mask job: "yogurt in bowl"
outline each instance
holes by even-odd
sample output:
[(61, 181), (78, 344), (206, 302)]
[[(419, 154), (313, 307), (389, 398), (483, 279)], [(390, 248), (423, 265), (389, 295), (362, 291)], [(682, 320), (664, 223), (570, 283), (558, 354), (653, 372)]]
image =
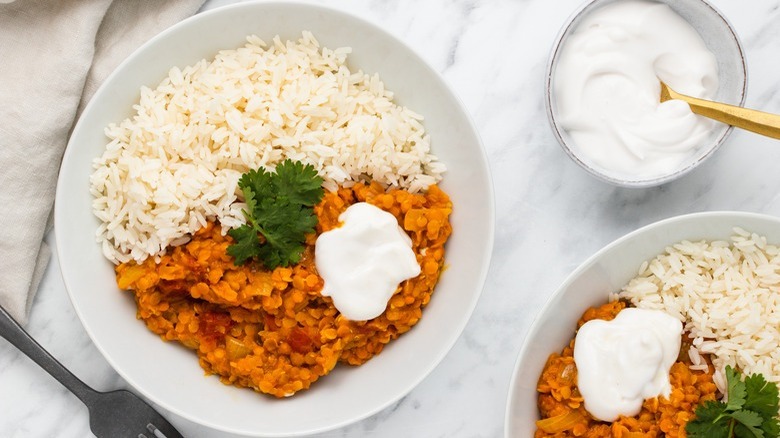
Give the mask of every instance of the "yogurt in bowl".
[(732, 129), (693, 114), (687, 104), (681, 101), (659, 102), (660, 80), (688, 95), (738, 104), (744, 102), (746, 73), (740, 43), (730, 26), (718, 12), (704, 1), (663, 2), (643, 0), (594, 0), (578, 11), (564, 28), (555, 46), (548, 67), (546, 104), (554, 133), (568, 155), (589, 172), (606, 181), (620, 186), (643, 187), (659, 185), (685, 174), (715, 151)]

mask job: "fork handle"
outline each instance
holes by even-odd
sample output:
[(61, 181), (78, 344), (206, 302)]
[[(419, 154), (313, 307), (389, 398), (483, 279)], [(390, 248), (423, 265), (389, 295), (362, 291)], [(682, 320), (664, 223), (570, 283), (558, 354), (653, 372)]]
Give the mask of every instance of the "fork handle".
[(780, 139), (780, 115), (742, 107), (693, 97), (676, 92), (664, 84), (662, 87), (662, 101), (665, 101), (665, 97), (682, 100), (688, 103), (692, 112), (709, 118), (727, 124), (776, 139)]
[(751, 109), (725, 104), (713, 104), (713, 102), (692, 98), (688, 102), (693, 112), (718, 121), (776, 139), (780, 139), (780, 115), (773, 114)]
[(0, 308), (0, 336), (6, 339), (77, 396), (82, 402), (87, 403), (93, 399), (97, 392), (85, 384), (68, 370), (30, 336), (7, 312), (1, 305)]

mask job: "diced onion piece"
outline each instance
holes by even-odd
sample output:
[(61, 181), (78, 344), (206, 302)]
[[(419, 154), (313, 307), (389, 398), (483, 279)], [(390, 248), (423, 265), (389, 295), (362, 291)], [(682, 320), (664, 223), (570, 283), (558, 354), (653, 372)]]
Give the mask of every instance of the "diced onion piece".
[(582, 414), (577, 410), (572, 410), (565, 414), (560, 415), (537, 421), (536, 424), (538, 428), (547, 433), (559, 433), (571, 429), (577, 424), (585, 420)]
[(226, 336), (225, 346), (227, 353), (228, 358), (232, 361), (238, 360), (246, 356), (251, 353), (251, 349), (245, 345), (242, 341), (230, 336)]

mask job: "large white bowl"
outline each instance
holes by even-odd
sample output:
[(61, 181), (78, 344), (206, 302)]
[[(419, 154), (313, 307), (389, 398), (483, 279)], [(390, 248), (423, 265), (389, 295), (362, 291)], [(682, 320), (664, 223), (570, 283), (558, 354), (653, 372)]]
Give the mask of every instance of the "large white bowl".
[(510, 438), (532, 437), (536, 429), (535, 423), (539, 418), (536, 385), (547, 358), (551, 353), (560, 351), (573, 337), (578, 319), (588, 307), (599, 305), (607, 302), (609, 293), (617, 291), (635, 276), (642, 262), (650, 259), (663, 252), (666, 247), (682, 240), (728, 240), (733, 234), (733, 228), (738, 227), (767, 237), (770, 242), (780, 242), (780, 218), (759, 214), (739, 212), (707, 212), (679, 216), (660, 221), (637, 230), (615, 241), (596, 253), (577, 268), (554, 294), (533, 323), (518, 357), (510, 384), (505, 419), (505, 437)]
[[(55, 220), (59, 258), (66, 288), (82, 324), (106, 359), (135, 389), (159, 405), (187, 419), (218, 430), (253, 436), (288, 436), (319, 432), (339, 427), (374, 414), (407, 394), (443, 359), (466, 325), (483, 287), (494, 240), (494, 196), (485, 153), (470, 117), (439, 75), (407, 46), (376, 26), (350, 15), (317, 5), (291, 2), (242, 3), (197, 15), (163, 32), (134, 53), (108, 78), (86, 108), (74, 130), (62, 162), (56, 199)], [(431, 136), (433, 152), (449, 167), (441, 187), (451, 195), (455, 207), (451, 218), (454, 232), (447, 246), (447, 268), (419, 324), (371, 361), (359, 367), (338, 366), (334, 372), (292, 398), (279, 400), (248, 390), (222, 385), (215, 376), (205, 377), (194, 354), (176, 344), (163, 342), (135, 318), (135, 306), (130, 293), (118, 291), (112, 265), (103, 257), (94, 236), (98, 223), (92, 214), (89, 180), (92, 160), (101, 155), (107, 142), (103, 127), (128, 117), (143, 85), (154, 86), (162, 80), (172, 66), (185, 66), (215, 55), (220, 49), (240, 47), (250, 33), (269, 40), (278, 33), (282, 39), (299, 38), (303, 30), (311, 30), (322, 45), (331, 48), (351, 45), (350, 68), (379, 73), (387, 88), (395, 92), (397, 102), (425, 116), (424, 125)]]

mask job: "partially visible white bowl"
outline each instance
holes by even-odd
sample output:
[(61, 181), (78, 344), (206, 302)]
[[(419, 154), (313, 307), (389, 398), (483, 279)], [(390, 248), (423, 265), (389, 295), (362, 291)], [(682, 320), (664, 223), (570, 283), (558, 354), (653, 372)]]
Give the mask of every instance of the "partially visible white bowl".
[[(716, 151), (734, 128), (724, 124), (717, 124), (704, 144), (695, 151), (676, 168), (664, 175), (645, 177), (636, 177), (600, 166), (588, 157), (578, 146), (557, 120), (556, 100), (554, 94), (555, 71), (561, 51), (568, 38), (587, 15), (604, 6), (622, 0), (589, 0), (573, 13), (563, 26), (553, 46), (548, 62), (545, 78), (545, 103), (547, 113), (554, 135), (565, 152), (571, 159), (590, 174), (613, 185), (636, 188), (658, 186), (676, 179), (690, 172)], [(718, 64), (720, 85), (715, 100), (735, 105), (742, 106), (746, 100), (747, 82), (747, 68), (743, 50), (737, 33), (725, 17), (714, 7), (705, 0), (653, 0), (666, 4), (689, 23), (701, 36), (708, 48), (715, 56)]]
[(573, 337), (578, 319), (588, 307), (599, 305), (607, 302), (609, 293), (617, 291), (636, 275), (641, 263), (663, 252), (666, 247), (682, 240), (728, 240), (733, 234), (733, 228), (738, 227), (767, 237), (769, 242), (780, 242), (780, 218), (759, 214), (740, 212), (704, 212), (674, 217), (646, 226), (618, 239), (596, 253), (576, 269), (553, 295), (533, 323), (521, 349), (515, 366), (509, 388), (505, 420), (505, 437), (510, 438), (521, 438), (533, 436), (539, 417), (536, 386), (547, 358), (551, 353), (560, 351)]
[[(485, 153), (473, 123), (463, 106), (435, 71), (402, 42), (374, 25), (356, 17), (318, 5), (288, 2), (243, 3), (199, 14), (161, 33), (129, 57), (105, 82), (85, 110), (73, 132), (60, 171), (55, 210), (58, 252), (64, 281), (77, 314), (94, 343), (120, 375), (151, 401), (181, 416), (214, 429), (250, 436), (293, 436), (330, 430), (372, 415), (406, 395), (442, 360), (464, 329), (481, 292), (492, 252), (494, 228), (494, 195)], [(89, 189), (92, 160), (101, 155), (106, 145), (105, 126), (130, 116), (142, 85), (156, 86), (174, 65), (182, 67), (213, 56), (221, 49), (243, 46), (246, 36), (253, 33), (269, 41), (277, 33), (283, 39), (299, 38), (303, 30), (311, 30), (322, 45), (331, 48), (350, 46), (354, 49), (348, 61), (351, 68), (378, 73), (388, 89), (394, 91), (397, 102), (425, 116), (424, 124), (432, 140), (433, 151), (448, 168), (441, 186), (451, 197), (455, 207), (451, 218), (454, 232), (447, 246), (447, 268), (419, 324), (383, 351), (379, 356), (360, 367), (341, 366), (307, 390), (283, 401), (244, 389), (224, 385), (215, 377), (205, 377), (194, 354), (176, 344), (163, 342), (135, 318), (136, 309), (131, 294), (117, 289), (112, 266), (102, 255), (94, 235), (99, 222), (93, 217)]]

